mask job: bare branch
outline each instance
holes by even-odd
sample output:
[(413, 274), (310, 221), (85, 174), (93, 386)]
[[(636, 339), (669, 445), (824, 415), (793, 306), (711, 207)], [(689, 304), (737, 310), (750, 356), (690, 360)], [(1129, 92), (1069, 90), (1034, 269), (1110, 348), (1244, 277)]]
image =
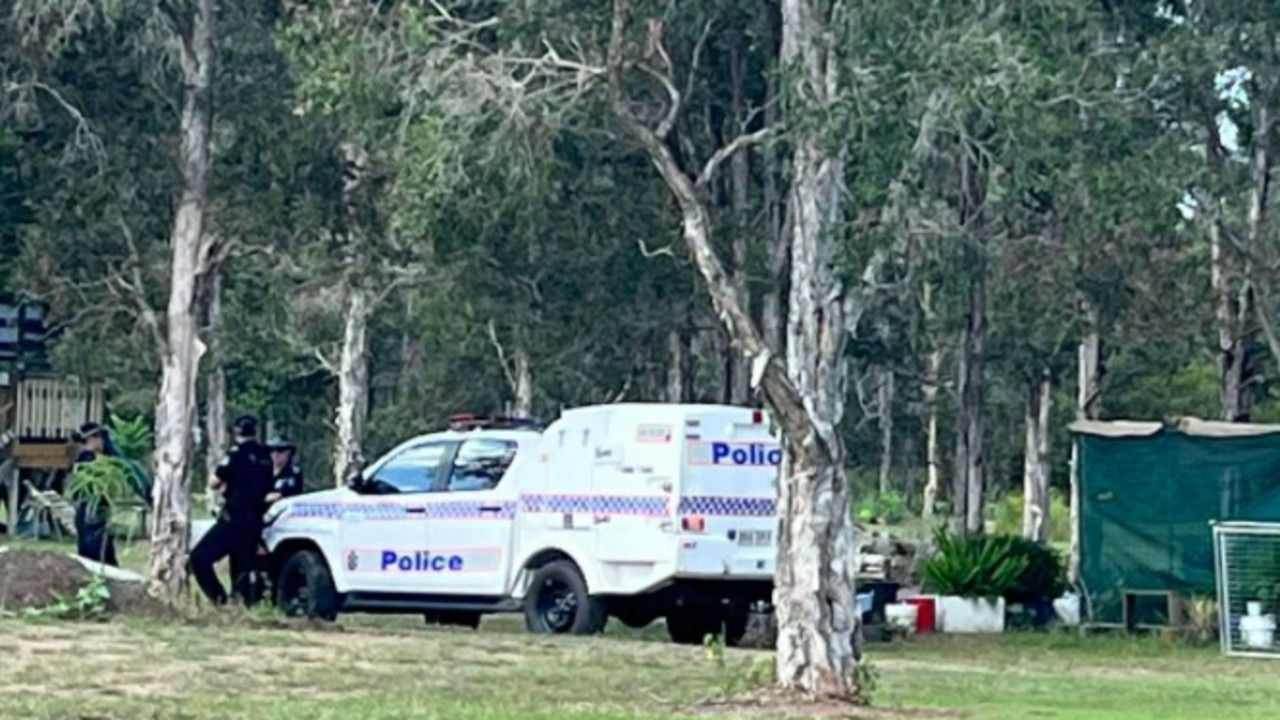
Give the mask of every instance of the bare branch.
[(733, 141), (717, 150), (705, 164), (696, 181), (698, 187), (705, 187), (714, 177), (721, 166), (736, 154), (762, 142), (776, 133), (776, 128), (767, 127), (763, 129), (736, 137)]
[(491, 318), (486, 325), (488, 337), (496, 352), (504, 374), (513, 392), (517, 389), (518, 382), (514, 375), (507, 357), (505, 350), (498, 337), (494, 321)]
[(141, 268), (141, 256), (132, 232), (122, 215), (117, 214), (117, 221), (128, 248), (129, 256), (127, 267), (133, 283), (126, 282), (121, 278), (117, 278), (117, 282), (132, 298), (137, 308), (140, 319), (152, 334), (157, 352), (163, 355), (167, 347), (167, 342), (162, 332), (156, 311), (147, 298)]
[(668, 256), (674, 258), (676, 257), (672, 246), (668, 245), (651, 251), (643, 239), (637, 239), (638, 246), (643, 257), (648, 258), (652, 258), (660, 256)]

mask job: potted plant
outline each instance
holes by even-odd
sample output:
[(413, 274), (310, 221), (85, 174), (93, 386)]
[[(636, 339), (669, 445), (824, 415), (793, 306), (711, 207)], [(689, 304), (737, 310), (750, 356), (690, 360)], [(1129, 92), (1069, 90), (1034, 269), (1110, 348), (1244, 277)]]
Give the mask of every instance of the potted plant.
[(940, 529), (934, 536), (936, 554), (925, 563), (923, 570), (925, 589), (937, 596), (937, 608), (941, 629), (945, 632), (967, 633), (982, 632), (1003, 632), (1005, 623), (1005, 596), (1012, 590), (1027, 567), (1027, 557), (1016, 554), (1013, 538), (1007, 536), (951, 535)]

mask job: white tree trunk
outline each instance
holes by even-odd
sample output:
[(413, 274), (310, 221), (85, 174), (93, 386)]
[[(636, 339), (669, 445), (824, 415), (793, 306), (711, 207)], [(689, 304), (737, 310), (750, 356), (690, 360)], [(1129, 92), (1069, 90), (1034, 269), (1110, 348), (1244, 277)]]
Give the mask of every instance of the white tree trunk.
[(1050, 426), (1052, 406), (1052, 382), (1049, 374), (1046, 370), (1029, 388), (1025, 418), (1024, 473), (1024, 512), (1022, 533), (1025, 538), (1037, 541), (1047, 541), (1049, 525), (1051, 521), (1049, 495), (1050, 467)]
[[(222, 455), (229, 445), (227, 412), (226, 407), (226, 376), (221, 354), (219, 335), (221, 331), (222, 301), (222, 281), (220, 272), (215, 272), (211, 278), (208, 293), (206, 314), (209, 352), (211, 366), (206, 377), (206, 411), (205, 415), (206, 457), (206, 479), (211, 478)], [(213, 511), (219, 504), (220, 494), (208, 489), (206, 493), (207, 506)]]
[(333, 463), (333, 475), (336, 486), (342, 487), (351, 475), (363, 467), (363, 446), (368, 408), (368, 356), (367, 327), (372, 308), (370, 294), (354, 280), (347, 292), (344, 310), (344, 331), (338, 370), (338, 404), (335, 417), (336, 435)]
[(932, 285), (926, 282), (923, 287), (921, 303), (926, 324), (930, 326), (929, 335), (932, 348), (928, 356), (926, 374), (922, 388), (922, 395), (926, 409), (926, 480), (922, 500), (923, 504), (922, 515), (925, 520), (933, 520), (939, 492), (941, 488), (941, 461), (939, 439), (939, 418), (938, 395), (942, 377), (943, 354), (941, 345), (934, 336), (932, 330), (935, 315), (932, 305)]
[(533, 379), (530, 358), (522, 342), (514, 348), (512, 360), (512, 371), (515, 381), (513, 390), (515, 399), (514, 408), (514, 415), (519, 418), (528, 418), (532, 416), (533, 410), (534, 394)]
[(893, 404), (895, 393), (895, 376), (890, 368), (879, 369), (879, 381), (877, 385), (877, 411), (880, 431), (879, 493), (884, 494), (892, 490), (892, 482), (894, 439)]
[[(680, 168), (661, 134), (636, 119), (624, 94), (627, 0), (615, 0), (608, 56), (609, 83), (616, 113), (630, 134), (640, 142), (680, 206), (684, 239), (709, 291), (715, 309), (743, 350), (753, 358), (753, 384), (761, 387), (783, 434), (784, 459), (779, 478), (780, 527), (774, 597), (778, 627), (776, 666), (779, 686), (809, 697), (857, 699), (858, 625), (853, 593), (857, 549), (849, 509), (849, 489), (844, 473), (844, 447), (839, 431), (845, 396), (845, 317), (843, 295), (835, 269), (836, 239), (832, 232), (841, 225), (843, 164), (816, 133), (796, 137), (789, 205), (793, 218), (791, 278), (786, 364), (779, 363), (741, 301), (711, 241), (708, 212), (692, 179)], [(825, 107), (835, 100), (837, 63), (821, 50), (826, 23), (809, 0), (783, 0), (782, 64), (796, 69), (798, 100), (811, 108)]]
[(148, 575), (152, 592), (175, 603), (186, 588), (190, 511), (189, 475), (198, 365), (202, 349), (197, 336), (196, 285), (202, 258), (212, 115), (212, 86), (214, 55), (214, 0), (198, 0), (187, 37), (181, 38), (182, 67), (186, 87), (181, 120), (181, 149), (179, 161), (183, 187), (171, 233), (171, 284), (166, 316), (161, 385), (156, 408), (156, 428), (155, 479), (153, 487), (153, 514)]
[(985, 326), (985, 281), (979, 274), (970, 289), (966, 322), (961, 338), (958, 374), (957, 442), (954, 485), (955, 516), (967, 532), (981, 532), (984, 527), (984, 512), (983, 383), (982, 363)]
[[(1085, 333), (1078, 346), (1077, 356), (1076, 420), (1092, 420), (1099, 416), (1101, 407), (1102, 347), (1098, 313), (1090, 303), (1082, 301), (1081, 308), (1085, 323)], [(1070, 493), (1069, 504), (1071, 536), (1068, 557), (1068, 580), (1074, 584), (1079, 580), (1080, 548), (1079, 449), (1077, 440), (1073, 440), (1071, 449), (1070, 470)]]

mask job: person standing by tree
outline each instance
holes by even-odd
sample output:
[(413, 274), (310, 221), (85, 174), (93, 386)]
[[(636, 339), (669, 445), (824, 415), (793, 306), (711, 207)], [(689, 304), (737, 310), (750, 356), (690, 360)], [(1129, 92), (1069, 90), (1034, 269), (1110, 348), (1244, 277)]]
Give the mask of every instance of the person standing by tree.
[(272, 490), (272, 465), (266, 449), (257, 439), (257, 420), (247, 415), (237, 419), (233, 428), (234, 446), (221, 458), (209, 487), (222, 493), (224, 502), (213, 527), (203, 536), (189, 556), (189, 567), (203, 593), (217, 605), (225, 605), (229, 598), (214, 570), (214, 564), (229, 557), (233, 591), (249, 606), (257, 601), (254, 589), (253, 572), (267, 504), (267, 496)]
[(267, 497), (267, 503), (271, 504), (283, 498), (301, 494), (304, 489), (304, 480), (302, 470), (295, 462), (296, 445), (292, 443), (282, 434), (276, 434), (267, 442), (266, 447), (270, 453), (272, 463), (274, 483), (272, 491)]

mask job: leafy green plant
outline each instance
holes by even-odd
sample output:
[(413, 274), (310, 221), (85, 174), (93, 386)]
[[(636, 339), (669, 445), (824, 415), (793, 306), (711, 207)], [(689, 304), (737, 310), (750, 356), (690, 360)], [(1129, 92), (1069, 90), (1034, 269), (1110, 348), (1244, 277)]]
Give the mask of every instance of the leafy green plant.
[(154, 446), (154, 436), (148, 421), (143, 416), (136, 416), (131, 419), (112, 414), (109, 426), (111, 439), (121, 458), (137, 463), (145, 463)]
[(1050, 600), (1060, 597), (1067, 587), (1064, 564), (1061, 555), (1050, 546), (1018, 536), (1010, 536), (1011, 556), (1026, 558), (1026, 567), (1015, 579), (1012, 586), (1004, 597), (1012, 603), (1023, 603)]
[(25, 610), (23, 614), (27, 619), (54, 618), (70, 618), (82, 620), (98, 617), (106, 614), (111, 596), (109, 585), (102, 575), (94, 575), (70, 597), (58, 596), (55, 602), (45, 606)]
[(121, 458), (98, 454), (92, 461), (77, 464), (66, 483), (66, 494), (73, 502), (86, 504), (89, 516), (104, 520), (109, 519), (112, 507), (135, 494), (130, 463)]
[(1014, 538), (1007, 536), (962, 535), (953, 537), (940, 527), (933, 536), (937, 553), (924, 564), (923, 572), (926, 589), (936, 594), (969, 598), (997, 598), (1006, 596), (1016, 586), (1019, 576), (1027, 569), (1028, 559), (1015, 551)]

